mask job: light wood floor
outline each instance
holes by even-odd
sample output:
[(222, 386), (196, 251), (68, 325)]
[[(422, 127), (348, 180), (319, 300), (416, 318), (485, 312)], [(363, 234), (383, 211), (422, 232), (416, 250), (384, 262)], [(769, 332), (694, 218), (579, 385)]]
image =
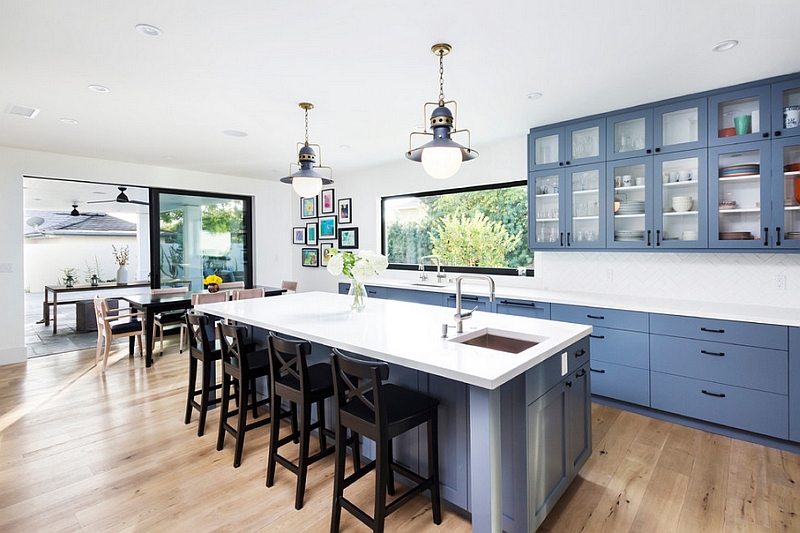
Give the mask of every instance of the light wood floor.
[[(330, 457), (311, 467), (304, 509), (293, 510), (294, 476), (279, 467), (273, 489), (263, 486), (269, 426), (254, 431), (247, 437), (242, 467), (232, 468), (232, 441), (228, 437), (224, 451), (215, 451), (217, 412), (210, 413), (205, 436), (196, 438), (196, 414), (191, 425), (183, 425), (187, 365), (186, 354), (179, 355), (173, 345), (152, 369), (145, 369), (141, 358), (129, 359), (122, 347), (113, 354), (105, 376), (93, 367), (93, 350), (32, 359), (26, 363), (0, 367), (0, 532), (199, 532), (222, 531), (251, 532), (326, 532), (329, 526), (332, 461)], [(800, 531), (800, 456), (699, 431), (594, 404), (594, 454), (539, 532), (546, 533), (607, 532), (763, 533)], [(400, 533), (438, 532), (459, 533), (471, 531), (469, 521), (446, 509), (442, 526), (433, 526), (428, 498), (421, 497), (389, 518), (386, 531)], [(366, 505), (373, 500), (369, 477), (351, 489), (350, 497)], [(364, 532), (367, 528), (344, 512), (341, 532)]]

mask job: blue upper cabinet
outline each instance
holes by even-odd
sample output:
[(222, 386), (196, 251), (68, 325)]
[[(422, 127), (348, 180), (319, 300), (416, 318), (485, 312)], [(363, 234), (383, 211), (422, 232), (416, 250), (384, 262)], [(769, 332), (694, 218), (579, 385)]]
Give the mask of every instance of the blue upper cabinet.
[(616, 161), (607, 163), (606, 181), (609, 192), (606, 200), (607, 216), (606, 246), (611, 249), (632, 249), (653, 248), (655, 244), (655, 237), (653, 225), (654, 213), (653, 192), (654, 182), (652, 157), (641, 157)]
[(771, 94), (771, 121), (773, 137), (777, 138), (784, 136), (800, 136), (800, 80), (793, 80), (785, 82), (773, 84)]
[(528, 140), (529, 142), (529, 170), (534, 171), (563, 167), (564, 157), (565, 153), (564, 146), (564, 126), (560, 127), (554, 127), (542, 128), (531, 130)]
[(534, 171), (567, 167), (601, 162), (605, 160), (605, 119), (604, 118), (572, 123), (563, 126), (532, 129), (529, 135), (529, 170)]
[(654, 108), (654, 124), (653, 131), (654, 147), (653, 152), (656, 154), (705, 148), (707, 144), (707, 129), (708, 119), (706, 98), (697, 98), (690, 100), (661, 106)]
[(565, 247), (565, 219), (562, 215), (565, 211), (565, 171), (562, 167), (549, 170), (542, 170), (530, 173), (528, 183), (529, 223), (529, 248), (534, 249), (556, 249)]
[(708, 145), (713, 147), (754, 141), (770, 138), (770, 84), (757, 86), (714, 95), (708, 98), (709, 121), (708, 126)]
[(654, 156), (654, 224), (656, 249), (689, 249), (706, 248), (708, 244), (707, 203), (707, 150), (700, 149), (690, 151), (662, 154)]
[(772, 170), (771, 182), (772, 214), (772, 224), (770, 234), (773, 240), (771, 244), (774, 249), (800, 249), (800, 137), (796, 136), (774, 139), (771, 144)]
[(606, 144), (606, 157), (608, 161), (631, 158), (652, 154), (653, 146), (653, 109), (649, 108), (636, 111), (613, 115), (606, 118), (607, 137)]

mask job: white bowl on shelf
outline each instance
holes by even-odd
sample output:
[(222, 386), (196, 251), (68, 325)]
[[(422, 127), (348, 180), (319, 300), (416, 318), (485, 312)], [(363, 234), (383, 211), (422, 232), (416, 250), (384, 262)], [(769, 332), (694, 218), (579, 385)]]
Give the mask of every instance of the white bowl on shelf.
[(691, 197), (685, 196), (673, 198), (672, 203), (673, 209), (677, 212), (686, 212), (691, 210), (693, 202)]

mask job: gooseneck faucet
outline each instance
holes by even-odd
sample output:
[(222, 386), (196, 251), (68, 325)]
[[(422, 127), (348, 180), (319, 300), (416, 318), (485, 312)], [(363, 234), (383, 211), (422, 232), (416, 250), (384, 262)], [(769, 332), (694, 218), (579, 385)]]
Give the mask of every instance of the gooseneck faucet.
[(456, 313), (454, 316), (456, 323), (456, 333), (463, 333), (463, 320), (471, 318), (472, 314), (477, 308), (477, 306), (470, 311), (462, 312), (462, 300), (461, 283), (463, 279), (469, 279), (486, 280), (489, 285), (490, 294), (489, 297), (490, 302), (494, 302), (495, 298), (495, 282), (490, 276), (478, 275), (462, 275), (457, 277), (456, 282)]
[(437, 270), (437, 281), (441, 281), (447, 275), (441, 271), (441, 258), (436, 255), (428, 255), (420, 257), (420, 261), (419, 270), (421, 271), (420, 276), (420, 280), (425, 281), (427, 280), (427, 275), (424, 266), (425, 260), (429, 260), (431, 263), (435, 263)]

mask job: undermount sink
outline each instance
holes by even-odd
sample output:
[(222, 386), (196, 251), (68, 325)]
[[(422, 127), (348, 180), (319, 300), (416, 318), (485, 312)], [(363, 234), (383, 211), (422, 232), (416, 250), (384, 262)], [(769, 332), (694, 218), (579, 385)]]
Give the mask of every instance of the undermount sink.
[(433, 287), (437, 287), (441, 288), (442, 287), (446, 287), (446, 285), (438, 283), (437, 283), (415, 282), (417, 283), (411, 283), (412, 286)]
[(464, 334), (450, 340), (453, 342), (509, 353), (518, 354), (536, 345), (545, 340), (545, 338), (525, 334), (521, 333), (498, 330), (491, 328), (484, 328), (476, 331)]

